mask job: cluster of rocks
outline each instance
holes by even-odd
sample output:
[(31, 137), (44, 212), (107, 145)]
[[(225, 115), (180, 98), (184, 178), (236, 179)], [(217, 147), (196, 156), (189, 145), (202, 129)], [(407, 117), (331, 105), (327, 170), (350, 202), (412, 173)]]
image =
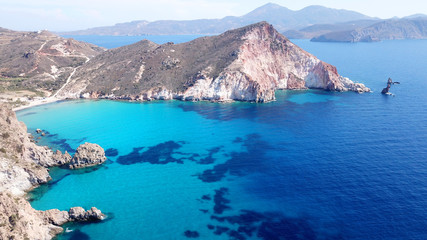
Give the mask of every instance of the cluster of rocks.
[(57, 209), (53, 209), (45, 211), (39, 211), (34, 209), (24, 197), (20, 196), (14, 196), (10, 193), (0, 192), (0, 239), (37, 239), (44, 240), (50, 239), (63, 231), (62, 225), (68, 222), (97, 222), (106, 218), (106, 215), (96, 208), (93, 207), (87, 211), (81, 207), (74, 207), (69, 209), (69, 211), (61, 211)]
[(101, 164), (105, 162), (106, 160), (105, 152), (103, 148), (97, 144), (89, 143), (86, 142), (78, 147), (73, 157), (66, 151), (62, 154), (59, 150), (53, 155), (53, 157), (59, 166), (65, 166), (71, 169), (75, 169), (93, 166)]
[(59, 226), (64, 224), (64, 223), (73, 221), (80, 222), (94, 222), (103, 220), (107, 217), (100, 210), (94, 207), (86, 211), (83, 207), (73, 207), (66, 211), (62, 211), (55, 209), (48, 210), (44, 212), (46, 219), (51, 223)]
[[(38, 211), (32, 208), (28, 201), (24, 197), (27, 191), (51, 180), (49, 173), (48, 168), (54, 166), (64, 166), (72, 169), (92, 166), (103, 163), (106, 159), (104, 150), (99, 145), (90, 143), (85, 143), (78, 147), (73, 157), (67, 152), (63, 154), (60, 152), (53, 153), (48, 147), (36, 145), (30, 138), (25, 125), (17, 120), (15, 113), (6, 105), (0, 103), (0, 125), (1, 129), (0, 144), (0, 239), (51, 239), (57, 234), (61, 233), (64, 229), (59, 226), (70, 221), (98, 221), (104, 219), (105, 215), (98, 209), (92, 208), (87, 211), (80, 207), (74, 207), (67, 211), (61, 211), (57, 209), (45, 211)], [(43, 133), (40, 129), (39, 134)]]

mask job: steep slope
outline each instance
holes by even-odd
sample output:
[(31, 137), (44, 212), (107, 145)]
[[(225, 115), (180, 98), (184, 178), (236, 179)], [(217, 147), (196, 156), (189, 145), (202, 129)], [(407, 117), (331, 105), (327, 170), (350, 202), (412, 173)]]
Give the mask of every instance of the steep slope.
[(76, 216), (69, 213), (75, 210), (82, 210), (78, 207), (74, 208), (68, 212), (55, 209), (46, 211), (38, 211), (32, 208), (24, 196), (25, 192), (41, 184), (47, 183), (51, 178), (48, 171), (48, 167), (62, 165), (62, 154), (58, 153), (54, 154), (51, 150), (46, 147), (38, 146), (29, 138), (26, 127), (23, 123), (18, 121), (15, 114), (6, 104), (0, 103), (0, 210), (0, 239), (51, 239), (57, 234), (64, 230), (59, 226), (69, 221), (90, 221), (96, 219), (102, 219), (105, 215), (95, 208), (87, 211), (80, 211), (81, 215)]
[(199, 38), (187, 43), (177, 44), (170, 43), (159, 45), (145, 40), (132, 45), (110, 50), (98, 56), (77, 70), (70, 82), (56, 96), (60, 98), (77, 98), (81, 97), (92, 98), (127, 99), (137, 100), (168, 99), (225, 101), (232, 100), (264, 102), (274, 100), (274, 90), (279, 89), (294, 89), (317, 88), (335, 91), (356, 91), (361, 92), (370, 91), (362, 84), (356, 84), (345, 78), (339, 76), (335, 67), (321, 61), (292, 43), (265, 21), (238, 29), (229, 31), (217, 36)]
[(10, 96), (14, 97), (16, 92), (24, 90), (35, 92), (39, 91), (44, 92), (48, 95), (52, 92), (58, 90), (66, 81), (75, 68), (81, 65), (96, 55), (104, 51), (104, 49), (91, 44), (81, 42), (71, 39), (65, 39), (46, 31), (36, 32), (18, 32), (0, 28), (0, 95)]
[(406, 18), (402, 19), (392, 19), (384, 21), (379, 22), (367, 27), (354, 30), (350, 31), (341, 31), (328, 33), (314, 38), (313, 37), (312, 41), (323, 42), (369, 42), (385, 40), (404, 39), (427, 39), (427, 18)]
[(182, 21), (164, 20), (151, 22), (145, 21), (136, 21), (117, 24), (113, 26), (99, 27), (84, 30), (62, 33), (65, 35), (152, 35), (169, 34), (173, 35), (182, 34), (217, 34), (232, 29), (262, 21), (266, 21), (272, 24), (278, 31), (283, 32), (287, 30), (300, 28), (315, 24), (329, 24), (365, 19), (373, 19), (365, 15), (353, 11), (333, 9), (320, 6), (312, 6), (296, 11), (291, 10), (285, 7), (273, 3), (269, 3), (260, 7), (245, 15), (239, 17), (231, 16), (220, 19), (206, 19)]

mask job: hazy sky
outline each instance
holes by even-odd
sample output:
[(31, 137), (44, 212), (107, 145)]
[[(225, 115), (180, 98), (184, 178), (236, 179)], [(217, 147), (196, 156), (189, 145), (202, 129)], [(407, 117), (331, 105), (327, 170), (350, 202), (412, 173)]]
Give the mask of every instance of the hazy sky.
[(206, 18), (221, 18), (225, 16), (241, 16), (266, 3), (272, 2), (294, 10), (298, 10), (310, 5), (321, 5), (332, 8), (353, 10), (373, 17), (388, 18), (395, 16), (401, 17), (418, 13), (427, 13), (427, 1), (423, 0), (275, 0), (269, 1), (253, 0), (128, 0), (41, 0), (0, 0), (0, 27), (16, 30), (35, 30), (46, 29), (54, 31), (79, 30), (91, 27), (111, 25), (117, 23), (135, 20), (147, 20), (151, 21), (168, 19), (175, 20), (182, 20)]

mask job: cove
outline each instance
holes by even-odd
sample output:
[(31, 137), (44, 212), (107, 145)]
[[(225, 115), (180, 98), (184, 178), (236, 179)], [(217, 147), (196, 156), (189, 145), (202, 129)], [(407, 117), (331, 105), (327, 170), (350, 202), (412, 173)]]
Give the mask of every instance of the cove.
[[(427, 120), (425, 88), (427, 76), (420, 63), (427, 55), (424, 41), (391, 41), (369, 44), (330, 44), (301, 41), (300, 45), (322, 59), (336, 65), (342, 75), (362, 81), (375, 91), (369, 94), (337, 93), (312, 90), (308, 91), (277, 91), (275, 102), (265, 104), (164, 101), (137, 103), (106, 101), (68, 101), (35, 107), (17, 112), (18, 118), (27, 124), (29, 132), (35, 134), (35, 128), (50, 132), (38, 142), (54, 149), (74, 151), (83, 142), (95, 142), (107, 150), (108, 162), (99, 168), (75, 171), (51, 169), (52, 182), (37, 189), (30, 194), (32, 207), (42, 210), (56, 208), (63, 210), (79, 205), (83, 207), (96, 206), (108, 215), (109, 219), (102, 223), (68, 226), (74, 231), (57, 237), (61, 239), (363, 239), (426, 239), (427, 184), (424, 180), (427, 172), (426, 154)], [(378, 93), (389, 75), (405, 83), (394, 89), (395, 98), (385, 97)]]

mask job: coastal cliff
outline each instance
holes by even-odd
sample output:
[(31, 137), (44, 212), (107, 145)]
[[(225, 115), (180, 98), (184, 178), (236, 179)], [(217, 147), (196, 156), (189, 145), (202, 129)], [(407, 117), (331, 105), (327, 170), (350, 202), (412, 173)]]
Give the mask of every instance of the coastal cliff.
[[(38, 146), (30, 139), (25, 125), (17, 120), (15, 113), (4, 104), (0, 104), (0, 215), (0, 239), (50, 239), (64, 230), (59, 226), (69, 221), (87, 221), (102, 220), (105, 216), (98, 209), (94, 208), (87, 211), (79, 207), (72, 208), (68, 211), (60, 211), (56, 209), (45, 211), (38, 211), (32, 208), (24, 197), (25, 193), (35, 187), (41, 184), (47, 183), (51, 178), (48, 171), (48, 167), (69, 164), (71, 165), (71, 159), (68, 154), (54, 153), (46, 147)], [(97, 160), (100, 159), (105, 160), (104, 150), (97, 145), (91, 144), (86, 144), (80, 152), (79, 159), (83, 156), (85, 161), (78, 166), (81, 167), (86, 163), (90, 166), (96, 163), (103, 163)], [(96, 159), (90, 159), (92, 154), (85, 154), (86, 151), (96, 155)]]
[(174, 99), (195, 101), (199, 100), (220, 101), (228, 101), (233, 100), (263, 102), (275, 100), (274, 92), (278, 89), (300, 89), (315, 88), (333, 91), (345, 91), (366, 92), (371, 91), (362, 84), (356, 83), (339, 75), (335, 67), (320, 60), (298, 47), (278, 32), (269, 24), (265, 22), (260, 23), (229, 31), (217, 36), (199, 38), (189, 42), (180, 44), (169, 43), (161, 45), (145, 40), (131, 45), (110, 50), (95, 57), (89, 62), (78, 68), (68, 83), (55, 94), (59, 98), (100, 98), (133, 100)]

